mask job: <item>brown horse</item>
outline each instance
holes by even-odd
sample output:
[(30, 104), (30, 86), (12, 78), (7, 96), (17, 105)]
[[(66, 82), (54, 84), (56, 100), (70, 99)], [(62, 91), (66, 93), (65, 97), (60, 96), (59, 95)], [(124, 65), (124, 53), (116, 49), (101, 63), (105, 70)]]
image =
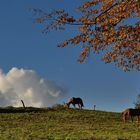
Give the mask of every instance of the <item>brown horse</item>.
[(69, 100), (66, 104), (67, 107), (69, 108), (71, 104), (74, 106), (75, 109), (75, 105), (78, 104), (79, 109), (83, 109), (81, 108), (85, 106), (84, 105), (82, 99), (78, 97), (78, 98), (73, 97), (69, 99)]
[(135, 109), (129, 108), (125, 110), (122, 112), (122, 117), (124, 122), (131, 117), (131, 121), (133, 122), (133, 117), (136, 116), (137, 116), (137, 119), (139, 123), (140, 109)]

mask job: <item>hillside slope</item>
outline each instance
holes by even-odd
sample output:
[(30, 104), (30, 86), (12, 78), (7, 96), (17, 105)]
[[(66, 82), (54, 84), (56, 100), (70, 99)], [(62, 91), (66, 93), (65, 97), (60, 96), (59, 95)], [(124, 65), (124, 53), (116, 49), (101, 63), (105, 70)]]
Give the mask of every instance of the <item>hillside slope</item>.
[(61, 140), (140, 140), (140, 126), (136, 121), (132, 123), (133, 122), (129, 121), (128, 122), (124, 124), (122, 121), (120, 113), (107, 112), (101, 111), (86, 110), (70, 109), (46, 109), (41, 112), (35, 112), (13, 113), (0, 113), (0, 140), (56, 140), (54, 139)]

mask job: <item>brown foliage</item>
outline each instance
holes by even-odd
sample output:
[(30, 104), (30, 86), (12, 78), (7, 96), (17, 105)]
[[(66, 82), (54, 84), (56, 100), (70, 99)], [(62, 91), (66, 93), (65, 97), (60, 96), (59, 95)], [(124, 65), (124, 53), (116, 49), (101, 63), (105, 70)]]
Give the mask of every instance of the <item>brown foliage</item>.
[[(103, 50), (103, 60), (107, 63), (114, 62), (117, 66), (121, 68), (125, 71), (133, 70), (140, 70), (140, 21), (138, 20), (140, 15), (140, 0), (89, 0), (81, 4), (82, 5), (78, 9), (82, 14), (82, 16), (78, 18), (75, 18), (68, 13), (63, 9), (59, 10), (55, 10), (49, 13), (50, 14), (44, 13), (42, 10), (34, 9), (31, 10), (37, 15), (36, 22), (41, 23), (47, 22), (46, 28), (43, 31), (43, 33), (47, 33), (54, 28), (55, 30), (60, 29), (67, 25), (65, 24), (76, 25), (79, 30), (79, 34), (65, 41), (58, 45), (60, 47), (64, 47), (70, 44), (78, 45), (82, 47), (83, 49), (80, 55), (79, 62), (83, 62), (91, 51), (94, 53), (98, 53)], [(129, 18), (133, 19), (135, 22), (132, 24), (125, 22)]]

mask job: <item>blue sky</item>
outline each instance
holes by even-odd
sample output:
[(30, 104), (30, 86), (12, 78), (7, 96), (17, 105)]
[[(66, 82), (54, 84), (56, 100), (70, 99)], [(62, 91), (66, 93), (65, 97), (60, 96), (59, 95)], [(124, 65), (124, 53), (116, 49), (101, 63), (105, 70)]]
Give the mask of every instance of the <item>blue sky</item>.
[(77, 46), (69, 46), (65, 48), (61, 49), (56, 47), (57, 43), (61, 42), (71, 36), (75, 33), (75, 29), (71, 27), (71, 29), (66, 31), (54, 31), (45, 36), (41, 32), (42, 27), (34, 23), (32, 14), (29, 12), (29, 8), (41, 8), (47, 11), (51, 9), (58, 8), (65, 8), (70, 12), (79, 5), (82, 0), (40, 0), (0, 0), (0, 68), (6, 73), (14, 67), (33, 70), (45, 79), (53, 80), (58, 84), (67, 88), (68, 92), (66, 95), (60, 98), (58, 103), (62, 103), (67, 101), (71, 96), (80, 97), (83, 99), (85, 104), (85, 108), (92, 109), (94, 104), (96, 103), (97, 109), (109, 111), (117, 111), (119, 112), (128, 107), (134, 107), (134, 102), (137, 96), (140, 92), (140, 73), (136, 71), (128, 72), (127, 73), (114, 66), (114, 64), (106, 64), (102, 61), (100, 56), (90, 56), (84, 63), (80, 64), (77, 61), (80, 50)]

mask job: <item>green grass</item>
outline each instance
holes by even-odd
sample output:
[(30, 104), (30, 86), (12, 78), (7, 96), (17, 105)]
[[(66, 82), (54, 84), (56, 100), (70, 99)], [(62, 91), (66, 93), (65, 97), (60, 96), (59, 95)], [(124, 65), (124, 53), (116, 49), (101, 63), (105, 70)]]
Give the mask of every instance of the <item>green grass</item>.
[(120, 113), (116, 113), (99, 111), (88, 110), (68, 109), (47, 109), (41, 112), (35, 112), (13, 113), (0, 113), (0, 140), (140, 140), (140, 124), (138, 124), (135, 120), (132, 124), (131, 120), (124, 124), (121, 119)]

